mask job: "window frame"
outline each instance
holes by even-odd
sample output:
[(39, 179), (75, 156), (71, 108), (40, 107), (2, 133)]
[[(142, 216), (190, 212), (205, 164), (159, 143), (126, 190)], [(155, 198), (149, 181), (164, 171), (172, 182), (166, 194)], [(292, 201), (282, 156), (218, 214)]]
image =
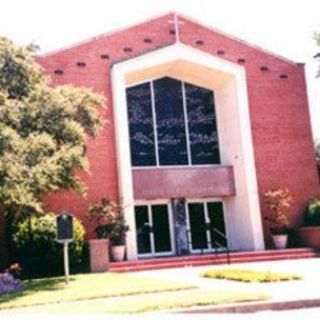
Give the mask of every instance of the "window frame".
[[(187, 102), (185, 85), (185, 81), (178, 79), (172, 78), (180, 82), (181, 82), (182, 92), (183, 110), (185, 126), (186, 143), (188, 163), (181, 165), (161, 165), (160, 163), (158, 145), (158, 137), (156, 119), (155, 103), (154, 88), (154, 81), (171, 76), (161, 76), (157, 77), (151, 78), (150, 79), (137, 82), (131, 84), (126, 86), (125, 91), (129, 88), (148, 83), (150, 87), (151, 99), (151, 107), (153, 124), (155, 156), (155, 161), (156, 165), (152, 166), (133, 166), (130, 159), (132, 169), (141, 169), (146, 170), (150, 169), (173, 168), (204, 168), (220, 166), (222, 165), (221, 156), (221, 152), (220, 155), (220, 163), (204, 164), (193, 164), (192, 161), (191, 145), (189, 135), (189, 129), (187, 107)], [(218, 147), (220, 153), (220, 146), (219, 141), (220, 141), (218, 123), (216, 116), (216, 129), (218, 140)], [(215, 117), (217, 112), (215, 107)], [(215, 98), (214, 100), (214, 108), (215, 106)], [(130, 154), (131, 152), (131, 146), (130, 148)]]
[(192, 246), (192, 236), (190, 232), (190, 242), (188, 246), (190, 251), (190, 253), (195, 254), (203, 252), (208, 253), (214, 252), (216, 251), (220, 252), (224, 252), (227, 250), (228, 246), (229, 237), (227, 225), (226, 212), (226, 206), (225, 201), (221, 198), (195, 198), (191, 199), (189, 198), (185, 200), (185, 204), (186, 220), (188, 230), (191, 230), (190, 220), (189, 213), (189, 204), (196, 203), (200, 203), (203, 205), (204, 211), (204, 215), (206, 223), (209, 223), (210, 221), (208, 209), (208, 203), (214, 203), (218, 202), (222, 203), (223, 212), (223, 216), (225, 227), (225, 236), (227, 240), (227, 247), (225, 248), (213, 248), (212, 246), (211, 239), (211, 235), (209, 230), (206, 230), (206, 235), (207, 239), (210, 239), (210, 244), (208, 248), (206, 249), (193, 249)]
[[(157, 205), (167, 205), (169, 226), (169, 230), (171, 246), (171, 251), (163, 252), (155, 252), (155, 245), (153, 236), (149, 235), (150, 237), (151, 251), (148, 253), (137, 254), (138, 259), (143, 258), (161, 257), (172, 256), (176, 254), (175, 235), (173, 213), (171, 204), (169, 200), (161, 199), (157, 199), (153, 200), (138, 200), (134, 202), (134, 206), (146, 206), (148, 209), (148, 213), (149, 223), (153, 226), (152, 213), (152, 206)], [(137, 242), (137, 236), (136, 234), (136, 244)], [(136, 229), (136, 226), (133, 227)]]

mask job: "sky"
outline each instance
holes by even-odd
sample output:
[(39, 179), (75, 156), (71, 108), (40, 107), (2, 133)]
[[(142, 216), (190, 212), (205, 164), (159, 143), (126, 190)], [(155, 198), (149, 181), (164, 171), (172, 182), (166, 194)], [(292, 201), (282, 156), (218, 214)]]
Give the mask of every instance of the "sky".
[(52, 0), (0, 0), (0, 34), (10, 38), (20, 45), (28, 44), (32, 42), (40, 46), (40, 53), (61, 48), (97, 35), (134, 24), (152, 17), (174, 11), (194, 18), (206, 24), (293, 60), (306, 63), (306, 73), (310, 110), (314, 137), (320, 138), (320, 80), (315, 77), (319, 63), (312, 57), (319, 51), (313, 38), (316, 31), (320, 32), (320, 0), (195, 0)]

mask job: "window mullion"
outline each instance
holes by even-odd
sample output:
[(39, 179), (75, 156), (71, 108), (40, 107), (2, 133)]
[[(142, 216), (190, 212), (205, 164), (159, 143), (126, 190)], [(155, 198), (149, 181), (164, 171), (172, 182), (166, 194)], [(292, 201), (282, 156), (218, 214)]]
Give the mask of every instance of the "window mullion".
[(190, 144), (189, 131), (188, 120), (187, 109), (186, 92), (185, 87), (185, 83), (183, 82), (181, 82), (182, 88), (183, 107), (184, 113), (185, 127), (186, 139), (187, 147), (188, 165), (192, 165), (191, 148)]
[(150, 227), (152, 228), (152, 232), (149, 232), (149, 235), (151, 243), (151, 247), (152, 255), (156, 254), (155, 253), (155, 242), (153, 230), (154, 226), (153, 225), (153, 207), (150, 203), (148, 206), (149, 220)]
[(154, 85), (152, 80), (150, 83), (151, 101), (152, 110), (153, 126), (154, 133), (155, 149), (156, 162), (156, 166), (160, 166), (159, 152), (158, 147), (158, 139), (157, 128), (156, 117), (155, 104)]

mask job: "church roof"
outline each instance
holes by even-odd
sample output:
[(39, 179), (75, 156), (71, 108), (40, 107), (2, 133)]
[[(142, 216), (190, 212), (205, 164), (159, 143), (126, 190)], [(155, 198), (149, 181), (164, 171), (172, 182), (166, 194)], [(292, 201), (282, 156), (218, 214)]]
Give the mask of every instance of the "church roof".
[(181, 43), (234, 63), (243, 65), (247, 71), (251, 70), (255, 72), (267, 72), (272, 71), (277, 78), (286, 79), (297, 69), (303, 68), (303, 64), (297, 63), (239, 39), (214, 28), (207, 26), (181, 14), (168, 13), (125, 28), (100, 35), (58, 50), (52, 51), (36, 57), (37, 60), (49, 75), (52, 75), (55, 83), (73, 83), (78, 71), (87, 69), (82, 67), (90, 67), (91, 75), (101, 71), (104, 65), (111, 67), (116, 63), (142, 55), (167, 46), (173, 45), (177, 42), (176, 27), (172, 22), (176, 16), (179, 22), (178, 34)]
[[(193, 18), (188, 17), (182, 14), (173, 12), (167, 14), (147, 19), (147, 20), (131, 25), (127, 27), (113, 30), (109, 32), (98, 35), (73, 44), (65, 47), (47, 52), (38, 56), (40, 59), (43, 58), (76, 48), (81, 47), (90, 43), (98, 42), (115, 37), (120, 37), (124, 34), (132, 30), (143, 27), (147, 28), (155, 24), (161, 23), (165, 25), (169, 30), (169, 27), (173, 36), (174, 36), (173, 32), (174, 26), (169, 24), (171, 20), (173, 20), (174, 15), (177, 15), (178, 19), (183, 23), (180, 27), (181, 38), (181, 42), (184, 42), (184, 29), (183, 24), (192, 24), (200, 29), (207, 31), (207, 36), (211, 34), (219, 35), (227, 40), (235, 42), (244, 46), (250, 47), (251, 49), (259, 51), (265, 53), (263, 54), (271, 55), (276, 58), (288, 63), (297, 64), (291, 60), (259, 46), (253, 44), (249, 42), (232, 35), (224, 32), (218, 29), (211, 26), (206, 25), (199, 21)], [(199, 34), (199, 38), (201, 37)]]

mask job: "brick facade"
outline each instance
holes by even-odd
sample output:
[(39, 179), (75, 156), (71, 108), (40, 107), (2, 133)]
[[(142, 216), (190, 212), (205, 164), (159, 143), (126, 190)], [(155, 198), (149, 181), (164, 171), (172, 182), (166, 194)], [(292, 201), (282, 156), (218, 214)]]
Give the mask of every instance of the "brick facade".
[[(304, 71), (303, 66), (272, 54), (215, 30), (207, 28), (186, 18), (179, 17), (184, 22), (180, 27), (180, 39), (182, 43), (235, 63), (241, 64), (245, 67), (246, 73), (252, 131), (259, 192), (261, 194), (269, 188), (287, 187), (293, 192), (294, 200), (290, 218), (293, 226), (301, 225), (303, 208), (309, 200), (320, 193), (316, 162), (314, 155)], [(90, 172), (80, 174), (88, 189), (86, 197), (82, 198), (72, 193), (60, 192), (46, 196), (46, 209), (56, 212), (67, 210), (81, 218), (88, 227), (88, 238), (95, 237), (84, 216), (88, 205), (106, 195), (112, 198), (118, 197), (117, 170), (110, 71), (112, 64), (175, 43), (175, 36), (168, 21), (172, 19), (172, 15), (166, 15), (126, 29), (97, 37), (65, 49), (37, 57), (37, 60), (52, 79), (53, 85), (68, 84), (92, 88), (96, 92), (104, 94), (107, 100), (108, 108), (102, 113), (109, 123), (96, 139), (88, 141), (87, 153), (90, 165)], [(86, 66), (81, 66), (77, 62), (84, 62)], [(61, 70), (63, 74), (57, 74), (57, 70)]]

